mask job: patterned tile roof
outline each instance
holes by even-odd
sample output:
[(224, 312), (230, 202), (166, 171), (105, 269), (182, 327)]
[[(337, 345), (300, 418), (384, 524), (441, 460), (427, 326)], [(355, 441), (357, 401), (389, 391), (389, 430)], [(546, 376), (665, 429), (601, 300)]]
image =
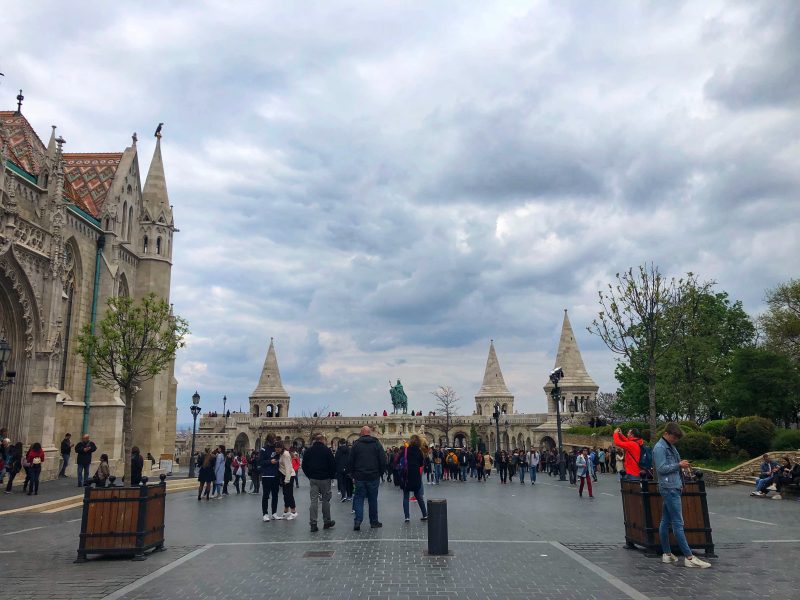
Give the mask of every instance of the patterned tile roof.
[(71, 187), (80, 207), (94, 217), (98, 217), (105, 201), (123, 154), (119, 153), (63, 153), (64, 163), (65, 183)]
[(0, 144), (8, 142), (8, 150), (12, 161), (27, 172), (38, 176), (46, 159), (46, 148), (28, 121), (24, 116), (13, 111), (0, 111)]

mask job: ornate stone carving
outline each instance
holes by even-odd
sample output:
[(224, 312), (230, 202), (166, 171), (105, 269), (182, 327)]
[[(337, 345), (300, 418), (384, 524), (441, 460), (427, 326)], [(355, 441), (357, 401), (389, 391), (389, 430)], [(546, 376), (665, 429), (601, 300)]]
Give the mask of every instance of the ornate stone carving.
[(47, 232), (43, 229), (24, 220), (20, 219), (17, 224), (15, 235), (15, 242), (30, 249), (42, 254), (46, 254), (46, 244), (48, 236)]
[(0, 271), (8, 278), (19, 297), (20, 305), (23, 311), (24, 333), (26, 344), (25, 352), (28, 359), (32, 356), (34, 349), (34, 338), (35, 316), (37, 312), (35, 299), (31, 298), (27, 291), (18, 271), (9, 261), (6, 255), (0, 258)]

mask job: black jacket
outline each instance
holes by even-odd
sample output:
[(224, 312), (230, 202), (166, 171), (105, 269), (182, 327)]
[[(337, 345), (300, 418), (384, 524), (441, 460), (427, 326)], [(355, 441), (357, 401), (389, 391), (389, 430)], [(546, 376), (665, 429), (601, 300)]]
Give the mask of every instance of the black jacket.
[[(98, 449), (94, 442), (90, 440), (88, 443), (81, 441), (75, 445), (76, 463), (82, 465), (87, 465), (92, 463), (92, 454)], [(84, 449), (88, 446), (89, 451), (84, 453)]]
[(383, 447), (377, 439), (371, 436), (367, 435), (359, 438), (354, 442), (349, 454), (348, 469), (351, 477), (356, 481), (368, 481), (378, 479), (385, 470), (387, 463), (386, 456)]
[[(424, 457), (420, 447), (413, 445), (409, 445), (407, 449), (407, 472), (405, 488), (410, 491), (416, 491), (421, 487), (422, 483), (420, 470), (423, 466), (424, 462)], [(401, 449), (401, 458), (405, 455), (405, 449)]]
[(131, 472), (130, 479), (131, 485), (139, 485), (142, 476), (143, 464), (143, 458), (139, 453), (133, 452), (131, 455)]
[(350, 448), (346, 445), (343, 444), (337, 448), (335, 456), (335, 462), (337, 473), (342, 476), (348, 474), (348, 468)]
[(323, 442), (314, 442), (311, 447), (305, 451), (302, 462), (302, 469), (304, 473), (309, 479), (324, 480), (329, 480), (335, 478), (336, 474), (336, 465), (333, 453)]
[(67, 455), (71, 453), (71, 441), (65, 438), (61, 443), (60, 448), (60, 453), (63, 455)]

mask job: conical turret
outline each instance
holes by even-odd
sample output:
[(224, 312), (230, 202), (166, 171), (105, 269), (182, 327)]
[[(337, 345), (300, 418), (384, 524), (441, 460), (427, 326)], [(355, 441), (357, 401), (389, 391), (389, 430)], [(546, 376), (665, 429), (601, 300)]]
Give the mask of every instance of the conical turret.
[(288, 415), (289, 402), (290, 398), (282, 384), (273, 340), (271, 337), (269, 348), (264, 363), (258, 385), (250, 396), (251, 412), (254, 416), (265, 416), (284, 417)]
[(493, 412), (495, 401), (501, 405), (501, 409), (508, 414), (513, 413), (513, 405), (514, 397), (508, 389), (504, 380), (492, 339), (490, 346), (482, 385), (475, 397), (477, 414), (489, 415)]
[[(589, 401), (593, 399), (599, 388), (587, 371), (577, 344), (566, 309), (565, 308), (560, 339), (555, 361), (554, 368), (559, 367), (563, 370), (564, 376), (559, 382), (560, 395), (562, 400), (562, 410), (569, 410), (569, 402), (575, 402), (576, 412), (584, 412), (588, 405)], [(554, 386), (549, 380), (543, 388), (548, 396), (548, 404), (551, 412), (555, 412), (555, 407), (550, 394)]]

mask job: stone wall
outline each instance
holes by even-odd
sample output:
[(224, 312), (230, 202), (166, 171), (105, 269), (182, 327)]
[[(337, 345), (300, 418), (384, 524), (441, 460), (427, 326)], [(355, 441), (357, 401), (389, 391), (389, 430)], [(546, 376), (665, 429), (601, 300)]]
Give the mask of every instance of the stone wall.
[[(763, 458), (759, 457), (726, 471), (719, 471), (711, 469), (700, 469), (704, 474), (704, 479), (710, 485), (717, 485), (722, 486), (735, 484), (739, 480), (751, 477), (758, 476), (762, 459)], [(789, 456), (793, 463), (800, 461), (800, 450), (796, 451), (777, 451), (769, 452), (770, 459), (778, 461), (784, 456)]]

